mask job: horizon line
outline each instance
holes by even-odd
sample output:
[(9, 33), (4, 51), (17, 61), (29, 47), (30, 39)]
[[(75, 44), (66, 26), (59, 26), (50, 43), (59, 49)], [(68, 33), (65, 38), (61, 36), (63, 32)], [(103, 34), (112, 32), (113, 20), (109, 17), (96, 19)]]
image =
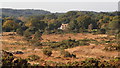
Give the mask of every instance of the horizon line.
[(100, 10), (102, 11), (89, 10), (73, 10), (61, 11), (63, 12), (59, 11), (53, 12), (49, 10), (42, 9), (38, 8), (40, 9), (36, 8), (16, 8), (6, 7), (2, 7), (4, 8), (0, 8), (1, 9), (6, 9), (19, 10), (40, 10), (47, 11), (51, 13), (65, 13), (71, 11), (82, 11), (95, 12), (99, 13), (102, 12), (118, 12), (118, 10), (108, 11), (104, 11)]

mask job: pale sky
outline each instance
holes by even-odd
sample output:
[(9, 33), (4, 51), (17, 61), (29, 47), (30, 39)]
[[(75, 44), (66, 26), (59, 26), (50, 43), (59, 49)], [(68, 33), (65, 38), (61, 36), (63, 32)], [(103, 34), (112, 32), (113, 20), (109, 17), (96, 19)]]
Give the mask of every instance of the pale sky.
[(113, 1), (104, 2), (103, 0), (103, 2), (100, 0), (102, 2), (91, 2), (93, 1), (89, 2), (81, 2), (83, 1), (79, 2), (35, 2), (37, 1), (31, 2), (32, 1), (28, 2), (23, 2), (20, 0), (18, 0), (22, 2), (16, 2), (18, 1), (14, 2), (13, 1), (7, 2), (2, 2), (1, 4), (1, 8), (6, 8), (21, 9), (40, 9), (49, 11), (54, 13), (57, 12), (65, 12), (74, 10), (81, 11), (93, 11), (100, 12), (100, 11), (104, 12), (108, 12), (117, 11), (118, 9), (118, 2), (116, 1), (111, 2)]
[(0, 0), (0, 2), (116, 2), (120, 1), (120, 0)]

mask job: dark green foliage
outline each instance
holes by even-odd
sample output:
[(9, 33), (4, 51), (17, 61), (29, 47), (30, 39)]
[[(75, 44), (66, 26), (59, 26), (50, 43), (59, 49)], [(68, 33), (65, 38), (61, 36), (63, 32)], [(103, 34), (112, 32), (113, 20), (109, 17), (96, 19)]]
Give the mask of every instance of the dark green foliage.
[(99, 29), (98, 32), (100, 34), (105, 34), (106, 32), (106, 30), (104, 29)]
[[(102, 12), (96, 13), (98, 12), (84, 11), (70, 11), (66, 13), (50, 13), (45, 11), (39, 10), (19, 10), (7, 9), (3, 9), (3, 18), (2, 17), (3, 23), (3, 31), (9, 31), (7, 32), (14, 30), (15, 32), (18, 27), (16, 29), (16, 26), (19, 26), (25, 31), (29, 29), (32, 34), (34, 34), (36, 31), (41, 30), (46, 34), (57, 33), (68, 33), (75, 32), (73, 33), (86, 32), (94, 32), (91, 30), (99, 30), (95, 32), (104, 34), (106, 33), (111, 34), (115, 34), (120, 32), (119, 26), (120, 24), (119, 20), (119, 16), (117, 14), (120, 12)], [(68, 24), (67, 28), (61, 32), (61, 31), (58, 30), (61, 25), (62, 24)], [(15, 22), (16, 23), (12, 23), (12, 25), (9, 23), (7, 22), (11, 22), (8, 20), (11, 20)], [(18, 32), (22, 30), (20, 29), (18, 29), (17, 32), (22, 35), (22, 33)], [(4, 24), (6, 23), (10, 24), (8, 28), (8, 25), (6, 24)], [(17, 12), (15, 13), (12, 15), (13, 12)], [(10, 27), (14, 25), (15, 25), (14, 27)], [(41, 16), (41, 12), (43, 13)], [(6, 13), (7, 11), (9, 13)], [(40, 15), (38, 14), (39, 12), (40, 14)], [(23, 13), (25, 12), (26, 14)], [(6, 14), (4, 15), (5, 12)], [(17, 16), (18, 18), (15, 17)], [(34, 13), (35, 12), (37, 13)], [(20, 14), (22, 15), (19, 15)], [(9, 16), (6, 16), (7, 15)], [(91, 24), (93, 25), (90, 25)]]
[(18, 28), (16, 31), (17, 34), (23, 36), (24, 32), (25, 31), (21, 28)]
[(119, 67), (117, 65), (120, 63), (116, 64), (116, 65), (115, 67), (115, 64), (113, 64), (110, 62), (105, 61), (101, 61), (97, 59), (93, 58), (89, 58), (87, 59), (86, 60), (81, 62), (81, 66), (84, 67), (96, 68), (100, 68), (98, 67), (102, 68), (106, 67), (110, 68), (114, 68)]
[(89, 27), (87, 26), (94, 22), (91, 18), (90, 16), (84, 15), (86, 16), (81, 16), (77, 18), (77, 22), (78, 22), (80, 27), (86, 29)]
[(44, 34), (62, 34), (67, 32), (62, 31), (64, 30), (58, 29), (56, 30), (45, 30)]
[(46, 15), (46, 19), (57, 19), (57, 16), (56, 15), (52, 13), (53, 14), (50, 14)]
[(24, 32), (24, 36), (27, 37), (32, 35), (33, 34), (30, 29), (28, 29)]
[(116, 40), (118, 45), (120, 45), (120, 33), (116, 35)]
[(72, 21), (74, 22), (69, 23), (69, 24), (68, 30), (75, 32), (79, 32), (80, 27), (78, 23), (77, 24), (77, 20)]
[(39, 30), (35, 27), (30, 27), (27, 29), (31, 34), (35, 34), (36, 30), (37, 31)]
[[(120, 59), (116, 59), (116, 58), (110, 61), (102, 61), (98, 59), (94, 58), (87, 58), (87, 59), (83, 61), (79, 61), (71, 62), (72, 61), (65, 63), (55, 63), (55, 62), (53, 63), (57, 66), (64, 66), (66, 68), (72, 67), (76, 67), (79, 68), (77, 67), (82, 68), (119, 68), (120, 67), (119, 63), (120, 65), (119, 60)], [(48, 65), (49, 65), (49, 64), (48, 63)]]
[(22, 67), (26, 68), (30, 65), (26, 59), (19, 59), (17, 58), (16, 60), (12, 53), (8, 52), (7, 52), (3, 50), (2, 53), (2, 68), (8, 68), (17, 67), (22, 68)]
[[(109, 51), (120, 51), (120, 34), (116, 34), (116, 38), (115, 39), (117, 40), (115, 40), (113, 45), (109, 45), (105, 46), (104, 50)], [(110, 44), (110, 41), (109, 42)], [(107, 41), (107, 43), (108, 43), (108, 42)]]
[[(7, 16), (13, 16), (18, 17), (22, 15), (25, 16), (37, 15), (50, 14), (50, 12), (49, 11), (39, 10), (28, 9), (24, 10), (11, 9), (7, 9), (3, 8), (2, 11), (2, 15)], [(0, 10), (1, 10), (1, 9), (0, 8)]]
[(39, 41), (43, 40), (42, 39), (41, 35), (42, 37), (42, 33), (40, 31), (36, 31), (34, 35), (34, 38), (33, 39), (37, 41), (41, 40)]
[(24, 36), (26, 41), (30, 41), (32, 39), (31, 35), (33, 34), (27, 29), (24, 33)]
[(46, 56), (51, 56), (52, 52), (51, 50), (45, 49), (43, 50), (43, 54), (48, 55)]
[(44, 30), (46, 27), (47, 25), (48, 24), (43, 21), (39, 21), (35, 20), (37, 21), (33, 22), (34, 23), (30, 26), (35, 27), (40, 30)]
[(113, 34), (115, 34), (120, 33), (120, 20), (119, 22), (120, 17), (119, 16), (115, 16), (114, 18), (113, 16), (112, 22), (111, 20), (108, 26), (108, 33)]
[(120, 45), (107, 45), (104, 49), (104, 50), (109, 51), (120, 51)]
[(56, 22), (49, 23), (47, 27), (47, 30), (53, 30), (58, 29), (61, 25), (61, 23), (60, 23), (56, 21)]
[(28, 67), (30, 65), (26, 59), (17, 59), (15, 60), (14, 61), (14, 66), (19, 67)]
[(61, 52), (61, 56), (64, 57), (71, 57), (76, 58), (76, 55), (72, 54), (71, 54), (67, 51), (62, 50)]
[(84, 61), (82, 61), (82, 66), (88, 67), (86, 66), (91, 67), (98, 67), (99, 61), (99, 60), (93, 58), (89, 58)]
[[(120, 57), (115, 57), (115, 58), (108, 61), (104, 61), (94, 58), (88, 58), (82, 61), (78, 61), (72, 62), (70, 61), (66, 63), (59, 62), (47, 61), (39, 61), (46, 64), (44, 65), (46, 66), (52, 66), (50, 65), (59, 66), (66, 66), (64, 67), (73, 66), (77, 67), (75, 66), (82, 68), (80, 67), (85, 68), (119, 68), (120, 66)], [(26, 59), (22, 59), (18, 58), (20, 59), (16, 58), (16, 60), (12, 53), (8, 52), (7, 52), (3, 50), (2, 53), (3, 53), (2, 56), (2, 60), (3, 64), (2, 62), (2, 68), (17, 68), (15, 67), (20, 68), (27, 68), (31, 67), (31, 66)], [(61, 51), (61, 56), (63, 56), (65, 58), (70, 57), (71, 59), (71, 57), (75, 58), (76, 56), (73, 54), (68, 53), (70, 52), (65, 51)], [(40, 59), (40, 57), (36, 55), (30, 55), (28, 59), (30, 61), (35, 61)], [(32, 65), (33, 68), (35, 65)], [(47, 52), (46, 52), (47, 54), (49, 53)], [(36, 65), (39, 66), (41, 65)], [(47, 49), (46, 51), (48, 51)]]
[(33, 41), (32, 44), (33, 42), (33, 46), (42, 46), (42, 43), (40, 42)]
[(46, 44), (48, 45), (52, 48), (56, 48), (65, 49), (74, 47), (78, 46), (89, 45), (89, 43), (83, 41), (79, 41), (70, 39), (68, 40), (64, 40), (60, 42), (56, 42), (52, 43), (53, 42)]
[(9, 32), (12, 31), (17, 31), (15, 30), (19, 27), (18, 23), (15, 22), (15, 20), (6, 20), (2, 25), (3, 31)]
[(114, 18), (113, 16), (113, 20), (109, 23), (109, 28), (112, 29), (119, 29), (120, 28), (119, 24), (120, 25), (119, 19), (120, 17), (119, 16), (115, 16)]
[(42, 34), (40, 31), (36, 31), (33, 38), (32, 39), (31, 41), (30, 39), (30, 43), (32, 43), (32, 45), (37, 46), (41, 46), (43, 44), (41, 43), (42, 37), (41, 38)]
[(28, 60), (33, 61), (40, 59), (40, 57), (36, 55), (29, 55), (31, 56), (27, 56), (29, 57)]
[(15, 54), (25, 54), (21, 51), (16, 51)]

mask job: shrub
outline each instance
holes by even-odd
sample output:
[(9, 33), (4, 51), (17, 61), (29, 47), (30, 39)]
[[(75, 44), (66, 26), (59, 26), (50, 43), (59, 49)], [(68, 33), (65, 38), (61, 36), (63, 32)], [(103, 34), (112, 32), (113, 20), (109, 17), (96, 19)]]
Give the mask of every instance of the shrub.
[(23, 31), (22, 28), (18, 28), (16, 31), (17, 34), (23, 36), (24, 29)]
[(68, 39), (70, 40), (63, 40), (62, 42), (52, 43), (50, 47), (53, 48), (63, 48), (61, 49), (71, 48), (79, 45), (79, 41)]
[(92, 67), (93, 68), (94, 67), (98, 67), (99, 62), (100, 61), (94, 58), (87, 58), (85, 61), (81, 61), (81, 65), (83, 66)]
[(98, 33), (101, 34), (105, 34), (106, 32), (106, 30), (105, 29), (102, 29), (98, 30)]
[(120, 45), (107, 45), (104, 49), (104, 50), (109, 51), (120, 51)]
[(8, 52), (3, 50), (2, 53), (2, 68), (12, 68), (16, 67), (21, 68), (26, 68), (30, 65), (26, 59), (23, 59), (19, 58), (21, 59), (16, 58), (16, 60), (12, 53)]
[(27, 29), (24, 33), (24, 38), (25, 36), (24, 40), (29, 41), (32, 39), (31, 35), (33, 34), (28, 30)]
[(88, 45), (90, 44), (85, 41), (83, 41), (79, 40), (81, 41), (69, 39), (68, 40), (64, 40), (60, 42), (51, 43), (53, 42), (49, 43), (48, 43), (51, 48), (55, 48), (64, 49), (70, 48), (82, 45)]
[(21, 51), (17, 51), (15, 52), (13, 53), (15, 54), (25, 54)]
[(64, 57), (71, 57), (75, 58), (77, 56), (73, 54), (71, 54), (67, 51), (62, 50), (61, 52), (61, 56)]
[(21, 67), (19, 68), (24, 68), (30, 65), (26, 59), (22, 59), (20, 58), (15, 60), (14, 61), (14, 66), (19, 67), (17, 68)]
[(40, 59), (40, 57), (36, 55), (29, 55), (31, 56), (27, 56), (29, 57), (28, 60), (33, 61)]
[(43, 51), (43, 55), (44, 54), (48, 56), (51, 56), (52, 52), (51, 50), (44, 49)]
[(33, 43), (34, 46), (42, 46), (42, 43), (38, 42)]

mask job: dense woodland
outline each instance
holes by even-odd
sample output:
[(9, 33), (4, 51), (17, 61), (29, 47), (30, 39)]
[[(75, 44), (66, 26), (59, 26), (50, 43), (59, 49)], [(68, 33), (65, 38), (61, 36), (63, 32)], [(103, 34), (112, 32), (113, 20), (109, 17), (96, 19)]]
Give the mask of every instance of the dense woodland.
[[(119, 16), (119, 12), (101, 12), (85, 11), (70, 11), (66, 13), (51, 13), (47, 11), (41, 10), (23, 10), (7, 9), (3, 9), (2, 12), (2, 25), (3, 31), (9, 32), (12, 31), (18, 31), (19, 34), (19, 30), (22, 36), (24, 32), (29, 32), (33, 34), (37, 31), (41, 31), (41, 32), (49, 34), (52, 33), (59, 33), (68, 32), (66, 33), (73, 32), (77, 33), (84, 32), (90, 32), (107, 33), (119, 33), (120, 31), (120, 27)], [(67, 29), (63, 31), (63, 30), (58, 29), (63, 23), (66, 24), (68, 24), (68, 28)]]

